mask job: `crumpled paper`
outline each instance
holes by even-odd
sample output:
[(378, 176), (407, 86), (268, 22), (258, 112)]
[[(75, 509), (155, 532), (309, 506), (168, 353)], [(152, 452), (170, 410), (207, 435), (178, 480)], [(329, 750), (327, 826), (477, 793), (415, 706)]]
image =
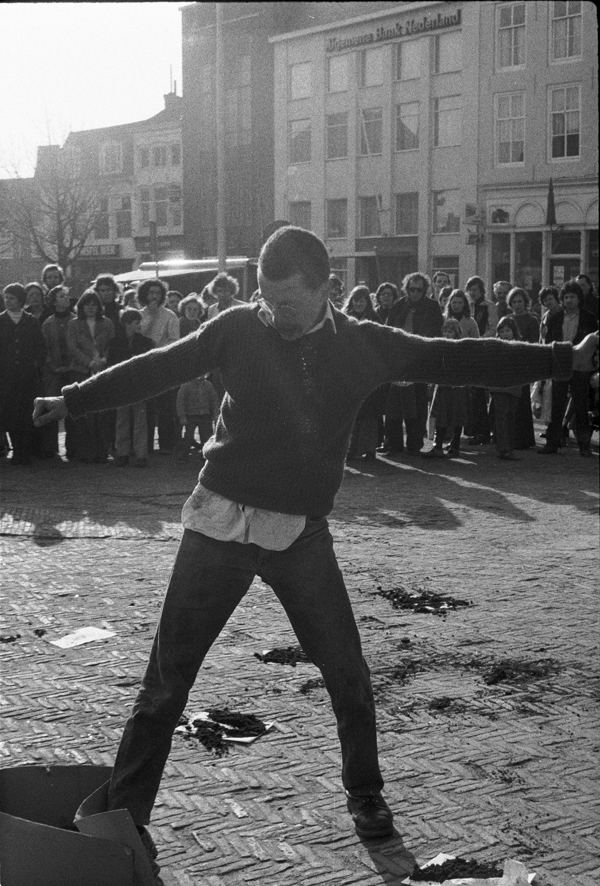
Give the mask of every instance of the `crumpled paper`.
[[(529, 873), (525, 865), (518, 861), (510, 859), (504, 862), (503, 874), (501, 878), (495, 877), (482, 879), (478, 878), (455, 878), (445, 881), (441, 886), (528, 886), (534, 883), (536, 872)], [(440, 865), (456, 856), (441, 853), (421, 867), (424, 871), (429, 865)], [(407, 886), (440, 886), (432, 881), (413, 881), (410, 877), (401, 882)]]

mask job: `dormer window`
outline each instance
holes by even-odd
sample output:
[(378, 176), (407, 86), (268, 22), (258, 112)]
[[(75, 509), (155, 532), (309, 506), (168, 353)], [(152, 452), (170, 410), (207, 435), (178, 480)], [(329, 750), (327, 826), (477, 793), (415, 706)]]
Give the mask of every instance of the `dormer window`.
[(122, 160), (122, 144), (115, 142), (107, 142), (102, 145), (100, 151), (100, 173), (104, 175), (117, 174), (122, 172), (123, 165)]

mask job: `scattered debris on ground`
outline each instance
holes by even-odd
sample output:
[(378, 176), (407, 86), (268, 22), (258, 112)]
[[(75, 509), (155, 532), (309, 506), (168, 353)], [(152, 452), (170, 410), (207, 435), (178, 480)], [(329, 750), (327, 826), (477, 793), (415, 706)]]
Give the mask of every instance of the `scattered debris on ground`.
[(411, 593), (401, 586), (388, 589), (377, 586), (377, 594), (390, 601), (394, 609), (400, 609), (420, 613), (433, 614), (445, 617), (449, 611), (471, 606), (471, 602), (421, 589), (419, 593)]
[(14, 642), (18, 639), (20, 639), (21, 635), (19, 634), (15, 634), (17, 635), (6, 635), (0, 636), (0, 642), (3, 643), (10, 643)]
[(218, 757), (229, 753), (229, 747), (228, 742), (250, 743), (270, 729), (273, 724), (266, 724), (253, 714), (245, 714), (231, 711), (226, 708), (212, 708), (190, 717), (182, 715), (175, 731), (187, 739), (196, 738), (208, 750), (213, 751)]
[(503, 659), (488, 667), (483, 674), (483, 680), (488, 685), (494, 685), (503, 682), (522, 684), (532, 680), (541, 679), (560, 672), (560, 665), (552, 659), (545, 659), (534, 661), (530, 661), (514, 659)]
[(255, 657), (265, 663), (287, 664), (295, 668), (298, 663), (310, 663), (308, 658), (300, 646), (287, 646), (263, 651), (263, 653), (254, 653)]
[(320, 677), (307, 680), (301, 685), (299, 690), (301, 694), (307, 695), (314, 689), (326, 687), (323, 678)]
[(410, 877), (412, 882), (424, 882), (443, 883), (450, 879), (467, 878), (483, 878), (502, 877), (504, 870), (495, 863), (482, 863), (472, 859), (450, 858), (439, 864), (429, 864), (421, 869), (417, 864)]
[(453, 699), (446, 696), (442, 696), (437, 698), (432, 699), (428, 706), (430, 710), (440, 711), (448, 709), (453, 703)]
[(40, 628), (36, 629), (35, 629), (33, 633), (39, 638), (43, 637), (47, 632), (45, 629)]

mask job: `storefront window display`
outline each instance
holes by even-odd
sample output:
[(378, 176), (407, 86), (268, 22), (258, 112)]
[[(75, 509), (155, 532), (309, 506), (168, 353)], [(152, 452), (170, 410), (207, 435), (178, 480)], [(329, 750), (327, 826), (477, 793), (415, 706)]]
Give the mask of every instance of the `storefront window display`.
[(515, 267), (512, 281), (515, 286), (519, 286), (526, 290), (533, 301), (537, 301), (537, 297), (542, 285), (542, 241), (543, 235), (541, 231), (515, 233)]

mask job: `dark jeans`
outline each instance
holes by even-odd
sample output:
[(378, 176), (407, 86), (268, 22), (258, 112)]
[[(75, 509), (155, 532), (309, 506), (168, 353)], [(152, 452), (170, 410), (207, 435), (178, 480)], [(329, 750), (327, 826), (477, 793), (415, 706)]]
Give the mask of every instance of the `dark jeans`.
[(491, 434), (490, 422), (488, 414), (488, 393), (486, 388), (470, 388), (472, 421), (472, 427), (468, 430), (472, 431), (472, 435), (484, 438), (485, 442), (489, 442)]
[(562, 427), (569, 395), (571, 395), (576, 421), (576, 434), (580, 448), (589, 448), (591, 439), (591, 431), (588, 408), (589, 384), (590, 373), (575, 370), (568, 381), (560, 381), (554, 380), (552, 386), (552, 402), (551, 421), (547, 430), (546, 445), (556, 449), (561, 443)]
[(495, 437), (496, 447), (498, 452), (511, 452), (515, 447), (515, 426), (516, 416), (520, 398), (505, 392), (492, 392), (492, 402), (494, 406), (495, 430)]
[(179, 432), (176, 417), (176, 405), (177, 389), (165, 391), (156, 397), (146, 401), (147, 414), (148, 451), (152, 453), (154, 449), (155, 426), (158, 428), (158, 445), (161, 450), (173, 451), (177, 446)]
[(197, 532), (185, 530), (168, 587), (147, 670), (131, 716), (126, 725), (116, 759), (109, 794), (109, 809), (127, 808), (138, 826), (148, 823), (170, 748), (173, 734), (203, 660), (257, 574), (271, 586), (280, 601), (308, 658), (319, 668), (332, 701), (342, 752), (342, 783), (347, 790), (356, 795), (377, 793), (383, 784), (378, 762), (374, 703), (368, 667), (362, 655), (361, 642), (326, 520), (310, 520), (297, 540), (285, 551), (270, 551), (253, 544), (217, 541)]
[(422, 448), (427, 431), (428, 399), (428, 385), (417, 383), (413, 385), (416, 409), (416, 416), (405, 419), (407, 435), (406, 438), (406, 449), (414, 451), (418, 451)]

